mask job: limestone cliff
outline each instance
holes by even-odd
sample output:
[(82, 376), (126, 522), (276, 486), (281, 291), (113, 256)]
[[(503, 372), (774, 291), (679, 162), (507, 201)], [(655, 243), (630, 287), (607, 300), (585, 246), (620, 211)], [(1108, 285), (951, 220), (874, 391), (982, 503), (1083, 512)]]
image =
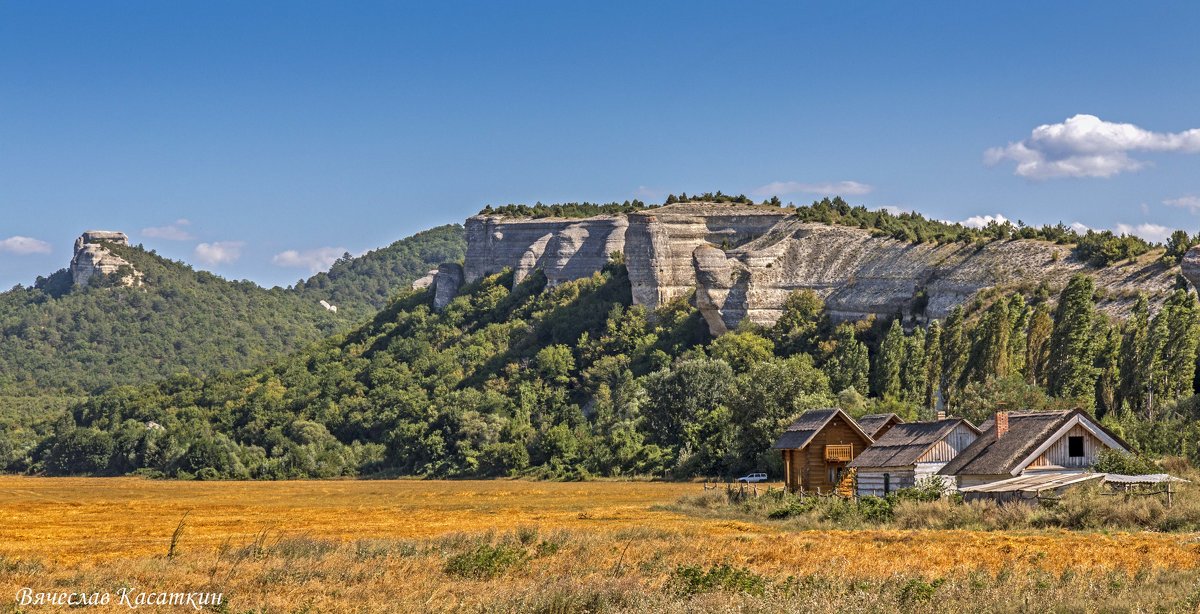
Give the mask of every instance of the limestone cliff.
[(487, 275), (509, 268), (513, 268), (517, 284), (538, 267), (543, 270), (550, 285), (588, 276), (602, 268), (612, 253), (623, 250), (629, 220), (624, 216), (604, 216), (580, 219), (508, 219), (501, 216), (480, 215), (466, 219), (465, 230), (468, 246), (463, 272), (463, 282), (469, 283)]
[[(1083, 271), (1093, 276), (1104, 297), (1101, 308), (1118, 314), (1126, 310), (1139, 292), (1161, 297), (1173, 285), (1174, 269), (1156, 262), (1123, 264), (1096, 269), (1073, 257), (1069, 246), (1030, 240), (995, 241), (984, 244), (915, 244), (875, 235), (864, 229), (802, 222), (788, 209), (764, 206), (688, 203), (628, 214), (580, 219), (514, 219), (497, 216), (476, 216), (466, 220), (467, 252), (461, 275), (442, 284), (441, 273), (433, 280), (442, 306), (460, 284), (512, 267), (518, 282), (536, 268), (543, 268), (550, 285), (587, 276), (603, 267), (612, 252), (623, 251), (635, 303), (653, 308), (691, 293), (714, 334), (729, 330), (745, 319), (765, 325), (775, 322), (789, 293), (810, 288), (823, 297), (832, 316), (840, 320), (899, 313), (920, 320), (943, 317), (985, 288), (1034, 288), (1044, 282), (1057, 292), (1072, 274)], [(1191, 262), (1200, 277), (1200, 251)]]
[(97, 274), (105, 275), (115, 273), (123, 267), (127, 267), (130, 272), (121, 279), (120, 283), (127, 286), (142, 285), (143, 274), (133, 269), (130, 263), (112, 252), (105, 244), (129, 245), (128, 238), (123, 232), (90, 230), (83, 233), (75, 242), (73, 257), (70, 266), (74, 286), (85, 286)]

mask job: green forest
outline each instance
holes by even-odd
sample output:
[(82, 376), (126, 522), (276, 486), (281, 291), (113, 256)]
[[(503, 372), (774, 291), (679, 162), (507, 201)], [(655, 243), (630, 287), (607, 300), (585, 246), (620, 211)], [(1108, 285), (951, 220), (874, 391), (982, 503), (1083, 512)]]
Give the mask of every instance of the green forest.
[(402, 292), (369, 322), (262, 367), (202, 376), (182, 374), (149, 385), (116, 387), (71, 405), (66, 411), (0, 443), (0, 462), (12, 471), (106, 475), (130, 473), (191, 479), (418, 475), (443, 477), (506, 476), (576, 479), (598, 476), (728, 476), (751, 470), (777, 471), (778, 456), (768, 449), (784, 426), (806, 409), (838, 404), (855, 415), (893, 411), (907, 419), (931, 417), (940, 396), (950, 411), (980, 422), (996, 409), (1088, 408), (1145, 454), (1200, 456), (1200, 409), (1195, 398), (1200, 306), (1187, 290), (1175, 290), (1154, 316), (1145, 297), (1122, 322), (1096, 310), (1096, 290), (1089, 276), (1077, 275), (1063, 288), (1041, 287), (1027, 294), (990, 290), (941, 321), (927, 323), (884, 318), (836, 324), (811, 290), (791, 294), (782, 317), (770, 328), (747, 326), (714, 339), (686, 298), (652, 311), (632, 305), (629, 279), (619, 253), (601, 274), (549, 288), (539, 272), (513, 287), (511, 272), (473, 282), (440, 313), (433, 311), (430, 290)]
[[(438, 263), (461, 259), (466, 248), (461, 226), (449, 225), (428, 230), (357, 258), (342, 258), (330, 269), (292, 287), (266, 289), (247, 281), (230, 281), (135, 246), (109, 245), (110, 249), (145, 275), (143, 287), (124, 287), (114, 282), (123, 273), (95, 277), (88, 287), (72, 288), (70, 272), (64, 269), (27, 287), (20, 286), (0, 294), (0, 395), (46, 397), (87, 393), (122, 384), (149, 382), (183, 372), (194, 373), (248, 368), (287, 354), (367, 320), (393, 296)], [(322, 298), (340, 307), (337, 313), (328, 312), (318, 304)]]

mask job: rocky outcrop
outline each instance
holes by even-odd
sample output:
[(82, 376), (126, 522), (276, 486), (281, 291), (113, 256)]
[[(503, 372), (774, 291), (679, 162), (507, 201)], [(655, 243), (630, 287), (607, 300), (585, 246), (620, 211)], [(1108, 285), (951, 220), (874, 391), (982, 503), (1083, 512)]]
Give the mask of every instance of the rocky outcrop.
[(135, 270), (130, 263), (112, 252), (107, 246), (111, 244), (129, 246), (128, 237), (123, 232), (90, 230), (83, 233), (75, 242), (74, 253), (70, 267), (74, 286), (86, 286), (96, 274), (106, 275), (115, 273), (125, 267), (128, 273), (119, 280), (120, 284), (127, 286), (140, 286), (143, 282), (143, 274)]
[(1196, 288), (1200, 289), (1200, 246), (1194, 246), (1187, 251), (1180, 264), (1183, 276)]
[(982, 290), (990, 288), (1033, 289), (1043, 283), (1056, 293), (1077, 272), (1092, 274), (1104, 297), (1101, 308), (1119, 314), (1128, 309), (1139, 292), (1161, 296), (1171, 288), (1172, 276), (1165, 265), (1128, 263), (1096, 269), (1071, 256), (1068, 247), (1043, 241), (1020, 240), (996, 241), (983, 244), (916, 244), (877, 236), (858, 228), (799, 222), (793, 218), (777, 225), (760, 238), (727, 252), (709, 247), (695, 249), (692, 260), (699, 274), (696, 302), (714, 333), (726, 331), (745, 319), (767, 326), (777, 320), (787, 296), (796, 290), (811, 289), (824, 298), (828, 312), (836, 320), (856, 319), (872, 315), (901, 315), (923, 321), (944, 318), (956, 306), (967, 302)]
[[(768, 326), (778, 318), (789, 293), (809, 288), (823, 297), (834, 319), (854, 319), (872, 315), (901, 315), (919, 320), (945, 317), (953, 307), (971, 300), (978, 292), (990, 288), (1033, 289), (1045, 283), (1056, 293), (1074, 273), (1084, 271), (1093, 276), (1104, 297), (1100, 307), (1118, 315), (1129, 308), (1139, 292), (1162, 297), (1173, 283), (1173, 270), (1165, 265), (1128, 263), (1096, 269), (1072, 257), (1070, 247), (1032, 240), (996, 241), (984, 244), (916, 244), (878, 236), (859, 228), (800, 222), (790, 209), (764, 206), (687, 203), (629, 214), (581, 219), (511, 219), (498, 216), (478, 216), (467, 219), (467, 257), (459, 278), (443, 285), (441, 270), (433, 281), (440, 304), (447, 304), (461, 284), (512, 267), (517, 283), (535, 269), (543, 269), (551, 285), (585, 277), (602, 268), (613, 251), (623, 251), (631, 283), (633, 302), (653, 308), (691, 294), (713, 333), (725, 332), (745, 319)], [(1200, 280), (1200, 252), (1192, 251), (1184, 262), (1184, 273)]]
[(464, 273), (463, 266), (456, 263), (446, 263), (439, 266), (434, 277), (434, 310), (441, 310), (457, 296), (459, 289), (464, 282)]
[(511, 219), (500, 216), (481, 215), (467, 218), (465, 230), (468, 245), (462, 280), (469, 283), (507, 268), (514, 270), (514, 284), (519, 283), (533, 270), (541, 268), (551, 286), (567, 281), (589, 276), (598, 271), (608, 262), (612, 253), (624, 251), (626, 230), (630, 221), (624, 216), (604, 216), (580, 219)]

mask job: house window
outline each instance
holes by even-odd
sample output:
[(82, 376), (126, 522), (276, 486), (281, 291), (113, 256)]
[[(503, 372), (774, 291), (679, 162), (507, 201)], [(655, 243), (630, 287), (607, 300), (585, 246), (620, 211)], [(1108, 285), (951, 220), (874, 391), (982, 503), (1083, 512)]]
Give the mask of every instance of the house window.
[(841, 480), (843, 467), (839, 465), (831, 465), (828, 469), (828, 476), (830, 484), (837, 485)]
[(1084, 436), (1068, 436), (1068, 456), (1072, 458), (1082, 458), (1084, 455)]
[(883, 473), (883, 481), (884, 495), (890, 494), (891, 486), (890, 473)]

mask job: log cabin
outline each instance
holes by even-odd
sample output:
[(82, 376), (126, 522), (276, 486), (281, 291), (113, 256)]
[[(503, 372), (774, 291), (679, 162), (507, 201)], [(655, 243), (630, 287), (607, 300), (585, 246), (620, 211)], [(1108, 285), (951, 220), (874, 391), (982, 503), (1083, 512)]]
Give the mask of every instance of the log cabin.
[(847, 466), (856, 472), (856, 492), (858, 496), (875, 496), (886, 495), (900, 488), (911, 488), (930, 478), (978, 438), (980, 431), (966, 419), (951, 417), (928, 422), (901, 423), (893, 426), (877, 438), (874, 443)]
[(873, 443), (872, 439), (851, 416), (839, 408), (812, 409), (804, 413), (785, 430), (773, 447), (781, 452), (783, 458), (785, 485), (791, 492), (840, 492), (846, 496), (851, 496), (851, 481), (847, 472), (848, 464)]
[(1098, 454), (1106, 448), (1128, 453), (1132, 451), (1129, 445), (1081, 409), (1065, 411), (1033, 412), (996, 412), (995, 416), (980, 427), (981, 435), (939, 471), (939, 475), (955, 478), (960, 489), (1036, 474), (1070, 474), (1086, 472), (1096, 462)]

